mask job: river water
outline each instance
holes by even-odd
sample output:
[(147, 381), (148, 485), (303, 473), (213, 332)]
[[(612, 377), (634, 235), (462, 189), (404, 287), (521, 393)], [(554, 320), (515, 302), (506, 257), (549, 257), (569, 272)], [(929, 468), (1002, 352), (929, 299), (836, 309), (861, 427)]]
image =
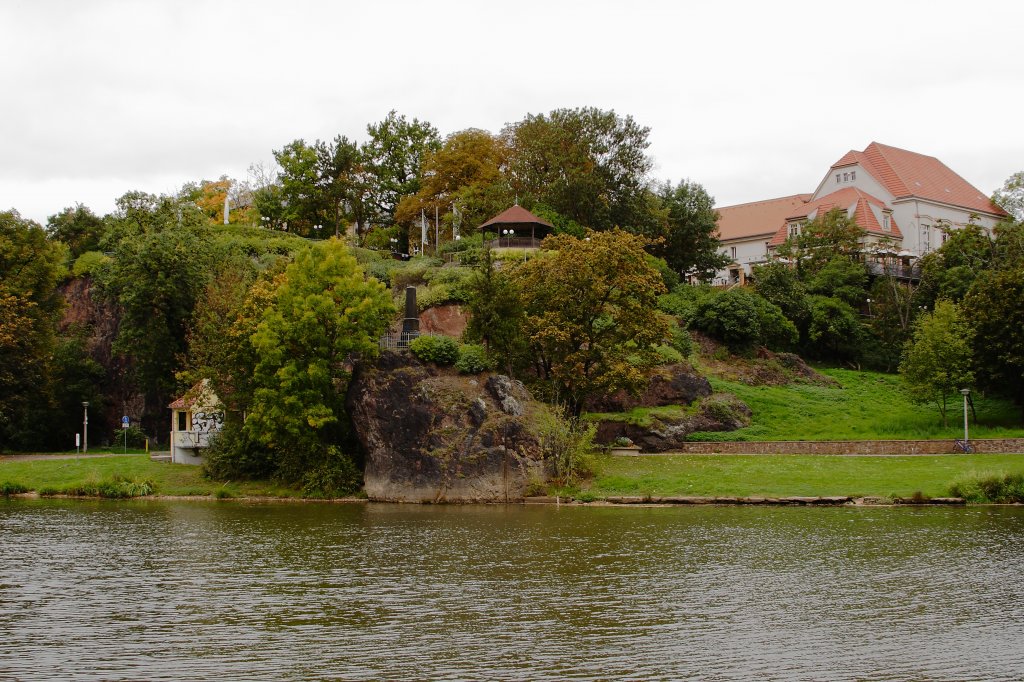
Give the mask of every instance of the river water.
[(261, 504), (226, 502), (9, 500), (0, 504), (0, 679), (164, 680), (433, 679), (549, 679), (1024, 680), (1024, 508), (884, 508), (437, 506)]

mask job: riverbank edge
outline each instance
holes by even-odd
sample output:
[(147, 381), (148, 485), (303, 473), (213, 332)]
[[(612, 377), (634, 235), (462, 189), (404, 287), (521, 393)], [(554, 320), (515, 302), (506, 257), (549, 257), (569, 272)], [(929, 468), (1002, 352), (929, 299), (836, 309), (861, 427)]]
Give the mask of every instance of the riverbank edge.
[(1024, 506), (1016, 503), (968, 503), (962, 498), (953, 497), (931, 498), (894, 498), (835, 496), (812, 497), (804, 496), (774, 497), (684, 496), (611, 496), (602, 499), (580, 500), (572, 497), (546, 496), (529, 497), (513, 502), (375, 502), (364, 497), (351, 497), (327, 499), (262, 496), (239, 496), (227, 497), (205, 496), (150, 495), (127, 498), (107, 498), (95, 496), (55, 495), (42, 495), (34, 491), (3, 496), (8, 499), (60, 499), (86, 501), (95, 500), (123, 502), (136, 501), (233, 502), (273, 504), (278, 503), (377, 504), (396, 504), (452, 506), (481, 505), (491, 506), (507, 504), (594, 507), (663, 507), (696, 506), (775, 506), (798, 507), (917, 507), (930, 506), (949, 507)]

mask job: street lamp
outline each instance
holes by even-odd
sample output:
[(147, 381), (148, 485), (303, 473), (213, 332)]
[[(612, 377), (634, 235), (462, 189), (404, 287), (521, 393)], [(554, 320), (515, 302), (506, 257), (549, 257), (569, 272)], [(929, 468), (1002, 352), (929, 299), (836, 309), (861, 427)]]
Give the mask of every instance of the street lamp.
[(88, 413), (89, 401), (83, 401), (82, 404), (84, 412), (83, 423), (83, 446), (82, 451), (84, 455), (87, 452), (88, 442)]
[(872, 315), (872, 308), (871, 310), (872, 299), (870, 298), (866, 298), (867, 302), (869, 314), (869, 317), (873, 316)]
[(267, 216), (261, 216), (260, 221), (261, 219), (261, 224), (266, 230), (271, 228), (270, 222), (271, 224), (271, 219)]
[(316, 224), (312, 227), (315, 231), (316, 239), (320, 240), (320, 236), (321, 232), (323, 226), (320, 224)]
[(511, 239), (515, 232), (511, 229), (502, 230), (502, 234), (506, 236), (506, 246), (511, 246)]
[(968, 402), (970, 391), (970, 389), (965, 388), (960, 390), (960, 392), (963, 396), (963, 407), (964, 429), (964, 453), (970, 453), (968, 427)]

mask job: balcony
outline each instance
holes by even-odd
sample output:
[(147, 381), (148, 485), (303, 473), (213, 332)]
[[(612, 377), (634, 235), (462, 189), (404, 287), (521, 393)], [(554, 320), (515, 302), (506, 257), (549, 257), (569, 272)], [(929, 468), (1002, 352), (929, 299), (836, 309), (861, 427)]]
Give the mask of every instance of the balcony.
[(185, 449), (200, 449), (209, 447), (210, 441), (212, 434), (204, 431), (174, 431), (172, 434), (172, 446)]

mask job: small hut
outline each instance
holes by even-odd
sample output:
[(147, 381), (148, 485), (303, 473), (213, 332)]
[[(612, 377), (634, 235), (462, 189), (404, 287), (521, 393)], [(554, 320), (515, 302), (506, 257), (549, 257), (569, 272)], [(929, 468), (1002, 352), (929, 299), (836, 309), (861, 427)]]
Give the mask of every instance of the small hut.
[(479, 228), (483, 235), (484, 242), (488, 243), (488, 234), (494, 235), (489, 244), (491, 248), (514, 248), (537, 249), (543, 239), (554, 231), (553, 225), (516, 204), (510, 208), (482, 224)]
[(223, 426), (224, 416), (223, 408), (212, 388), (208, 379), (204, 379), (167, 407), (172, 411), (170, 440), (172, 463), (201, 464), (201, 451), (210, 445), (210, 437), (219, 432)]

